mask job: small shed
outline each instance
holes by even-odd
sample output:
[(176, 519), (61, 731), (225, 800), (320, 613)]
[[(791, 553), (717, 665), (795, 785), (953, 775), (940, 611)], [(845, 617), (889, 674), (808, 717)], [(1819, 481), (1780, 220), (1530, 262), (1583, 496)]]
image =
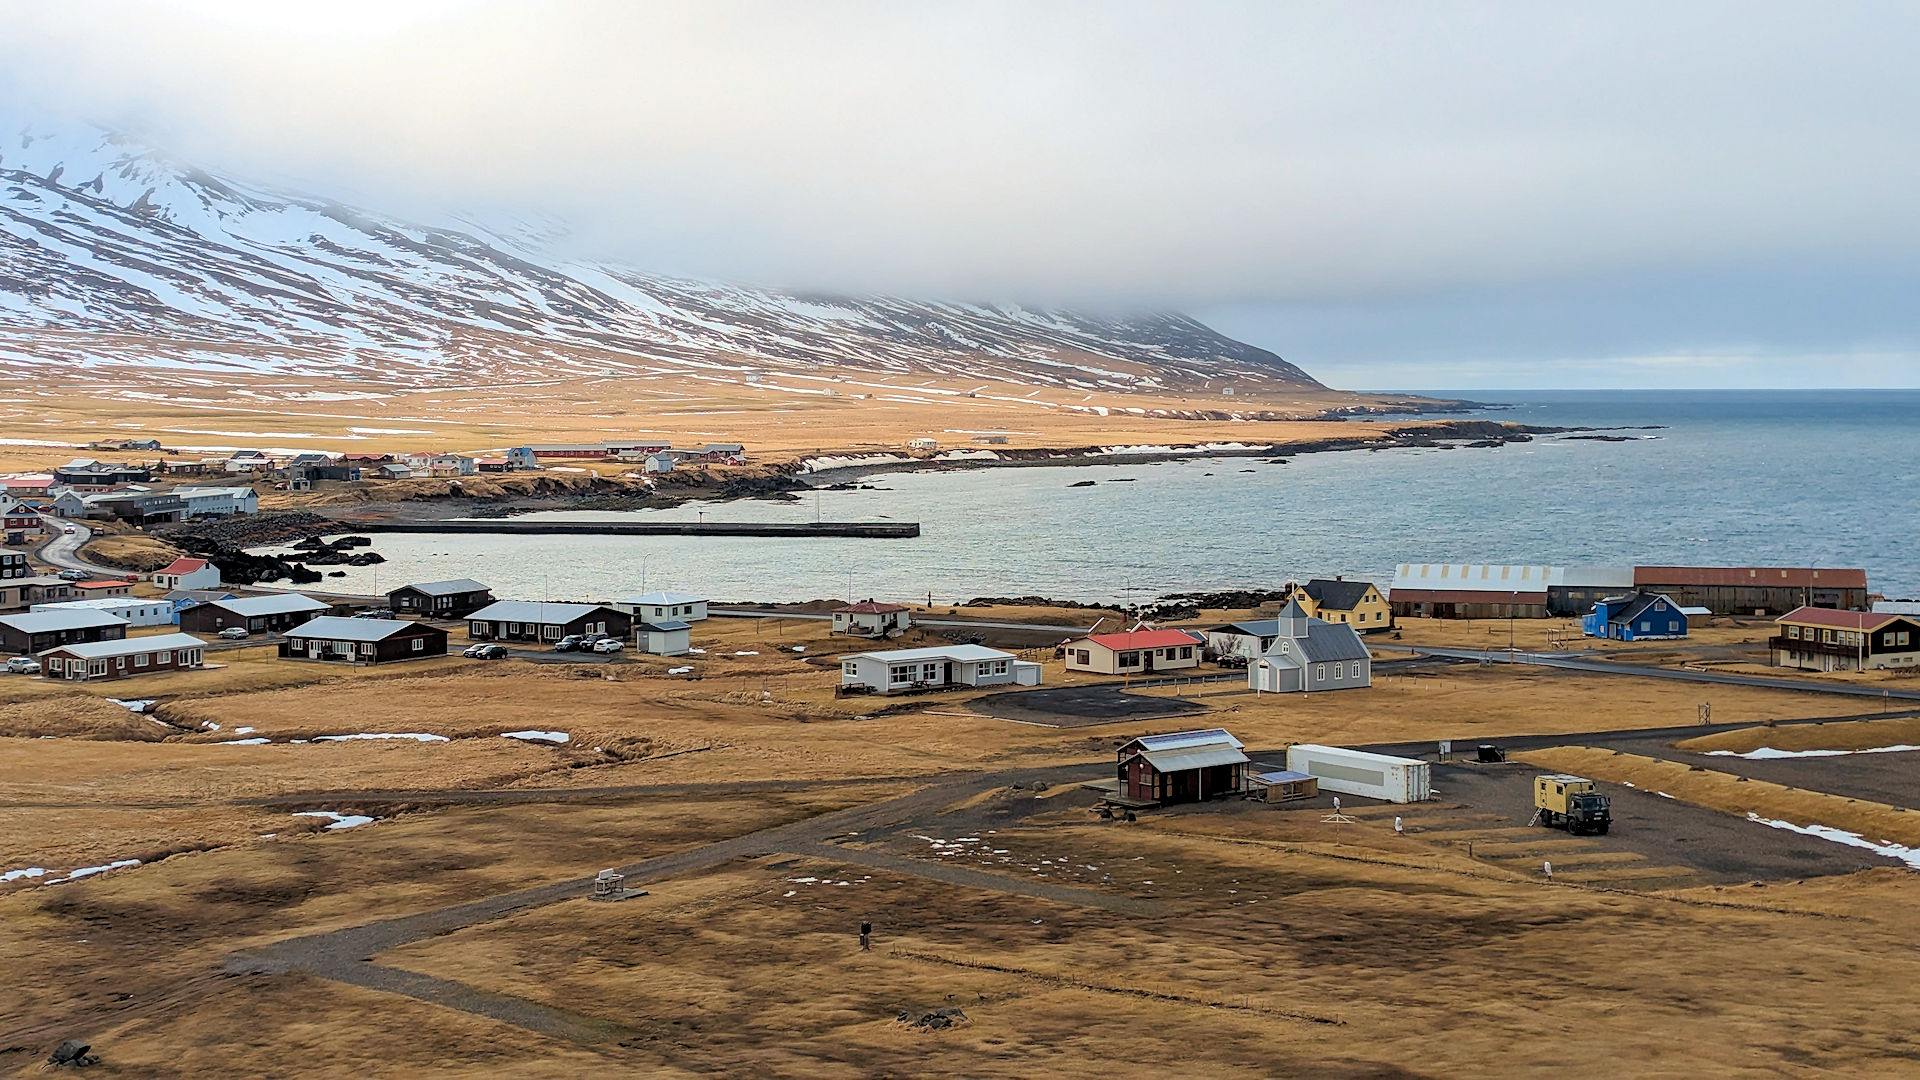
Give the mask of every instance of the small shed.
[(662, 620), (636, 622), (634, 630), (636, 648), (647, 653), (664, 656), (680, 656), (690, 652), (690, 625), (683, 620)]
[(1208, 729), (1138, 737), (1120, 746), (1117, 753), (1119, 792), (1125, 799), (1164, 803), (1200, 801), (1242, 791), (1245, 767), (1250, 763), (1243, 751), (1243, 744), (1224, 729)]
[(1317, 778), (1305, 773), (1287, 770), (1254, 773), (1251, 777), (1252, 788), (1265, 802), (1276, 803), (1316, 797), (1320, 788)]

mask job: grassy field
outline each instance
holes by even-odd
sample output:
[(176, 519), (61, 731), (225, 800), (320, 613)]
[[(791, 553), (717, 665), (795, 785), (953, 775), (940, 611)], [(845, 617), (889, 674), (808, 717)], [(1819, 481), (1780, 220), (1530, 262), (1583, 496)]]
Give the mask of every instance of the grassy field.
[[(1920, 978), (1911, 874), (1889, 870), (1743, 885), (1637, 886), (1633, 858), (1580, 840), (1591, 875), (1547, 884), (1487, 852), (1472, 858), (1439, 826), (1394, 833), (1395, 807), (1330, 831), (1321, 809), (1219, 804), (1101, 824), (1073, 781), (1031, 779), (1109, 760), (1116, 741), (1172, 727), (1226, 726), (1257, 750), (1296, 741), (1381, 742), (1688, 724), (1705, 694), (1718, 721), (1845, 715), (1860, 703), (1805, 694), (1470, 664), (1387, 676), (1370, 692), (1277, 698), (1206, 686), (1194, 717), (1063, 730), (1001, 721), (970, 709), (971, 692), (891, 700), (834, 697), (838, 655), (870, 643), (832, 638), (818, 620), (708, 620), (695, 657), (565, 665), (447, 660), (357, 671), (275, 660), (261, 647), (209, 654), (223, 669), (92, 689), (19, 679), (0, 713), (0, 871), (45, 868), (0, 886), (0, 955), (13, 991), (0, 999), (0, 1075), (37, 1074), (47, 1049), (73, 1035), (95, 1043), (103, 1076), (562, 1076), (603, 1069), (658, 1076), (1134, 1076), (1165, 1072), (1168, 1049), (1214, 1076), (1527, 1076), (1543, 1061), (1601, 1060), (1622, 1076), (1909, 1075), (1917, 1050), (1885, 991)], [(314, 974), (222, 974), (226, 957), (385, 919), (427, 913), (644, 859), (702, 852), (721, 856), (645, 883), (649, 896), (608, 906), (570, 898), (449, 925), (371, 956), (380, 970), (459, 992), (506, 1017), (554, 1009), (575, 1025), (563, 1034)], [(1649, 786), (1741, 818), (1749, 810), (1900, 838), (1910, 812), (1609, 751), (1570, 747), (1528, 753), (1529, 763)], [(1901, 742), (1904, 728), (1833, 723), (1715, 734), (1711, 747)], [(812, 834), (743, 842), (748, 833), (910, 796), (936, 782), (959, 787)], [(163, 698), (152, 718), (103, 700), (105, 692)], [(966, 1015), (944, 1031), (902, 1023), (943, 1007)], [(1080, 624), (1090, 612), (967, 611)], [(339, 831), (304, 810), (368, 815), (373, 822)], [(47, 885), (75, 869), (136, 859), (140, 865)], [(567, 732), (564, 745), (503, 737), (524, 729)], [(383, 733), (440, 738), (320, 741), (321, 736)], [(873, 921), (876, 948), (860, 953), (852, 931)], [(1529, 831), (1532, 846), (1570, 843)], [(1049, 686), (1070, 678), (1048, 659)]]

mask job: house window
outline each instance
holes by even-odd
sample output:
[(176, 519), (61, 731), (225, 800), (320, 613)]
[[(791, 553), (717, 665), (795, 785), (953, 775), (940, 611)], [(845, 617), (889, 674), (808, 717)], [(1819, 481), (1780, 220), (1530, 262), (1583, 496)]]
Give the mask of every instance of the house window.
[(134, 658), (134, 666), (138, 668), (150, 666), (150, 654), (137, 654)]
[(88, 663), (88, 672), (89, 676), (98, 675), (104, 676), (107, 672), (107, 663), (103, 660), (95, 660)]
[(927, 682), (939, 682), (941, 674), (941, 665), (933, 662), (922, 664), (921, 673), (921, 680)]
[(1117, 667), (1135, 667), (1140, 666), (1140, 654), (1136, 651), (1118, 653)]
[(1362, 663), (1359, 661), (1353, 661), (1351, 667), (1351, 677), (1358, 680), (1362, 675)]
[(1279, 651), (1282, 655), (1290, 654), (1290, 641), (1278, 641)]
[(507, 625), (507, 632), (512, 635), (518, 635), (521, 631), (521, 625), (517, 622), (509, 622)]
[(1786, 634), (1787, 638), (1795, 640), (1799, 639), (1801, 635), (1799, 626), (1790, 626), (1786, 627)]
[(913, 679), (914, 668), (910, 665), (889, 666), (889, 683), (893, 685), (900, 685), (910, 683)]
[(541, 634), (544, 640), (551, 641), (558, 641), (562, 635), (562, 627), (553, 625), (545, 625), (540, 628)]
[(411, 641), (411, 651), (418, 652), (424, 651), (424, 639), (416, 638)]
[(376, 649), (374, 643), (362, 643), (359, 649), (361, 656), (371, 657), (375, 655)]
[(1897, 635), (1897, 639), (1896, 644), (1902, 646), (1908, 645), (1910, 640), (1910, 632), (1906, 631), (1900, 631)]
[(1074, 657), (1077, 664), (1085, 666), (1090, 665), (1090, 650), (1075, 650)]
[(1326, 677), (1326, 664), (1316, 664), (1314, 677), (1316, 681), (1323, 681)]
[(1193, 656), (1193, 649), (1190, 645), (1180, 648), (1180, 659), (1191, 659)]
[(843, 665), (843, 676), (850, 677), (858, 677), (858, 664), (855, 662), (845, 662)]
[(61, 658), (55, 658), (47, 659), (47, 669), (50, 674), (60, 674), (64, 672), (65, 668), (65, 661)]

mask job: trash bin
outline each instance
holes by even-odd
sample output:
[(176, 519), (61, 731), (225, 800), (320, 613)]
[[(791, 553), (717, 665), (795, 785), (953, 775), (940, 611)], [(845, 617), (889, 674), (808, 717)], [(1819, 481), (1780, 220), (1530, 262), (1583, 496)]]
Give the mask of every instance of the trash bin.
[(1477, 748), (1477, 761), (1485, 763), (1497, 763), (1506, 761), (1506, 752), (1500, 747), (1490, 744), (1480, 744)]

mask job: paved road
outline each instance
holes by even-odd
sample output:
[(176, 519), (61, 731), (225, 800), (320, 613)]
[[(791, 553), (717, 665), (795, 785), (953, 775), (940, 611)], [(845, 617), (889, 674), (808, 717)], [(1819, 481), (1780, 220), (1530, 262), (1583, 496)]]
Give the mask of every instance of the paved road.
[(1920, 691), (1879, 688), (1797, 679), (1654, 667), (1629, 663), (1583, 660), (1569, 654), (1413, 646), (1378, 645), (1384, 649), (1402, 649), (1421, 655), (1540, 666), (1570, 671), (1665, 679), (1679, 681), (1842, 695), (1887, 700), (1920, 701)]
[[(1063, 637), (1087, 634), (1088, 628), (1056, 624), (1026, 623), (955, 619), (927, 619), (915, 618), (913, 622), (915, 626), (996, 629), (1060, 633)], [(798, 613), (759, 609), (709, 607), (709, 615), (715, 617), (777, 618), (831, 621), (831, 614)]]
[[(92, 537), (92, 531), (84, 524), (43, 515), (54, 531), (52, 536), (35, 553), (43, 561), (60, 569), (69, 569), (115, 576), (124, 575), (125, 571), (89, 563), (79, 556), (78, 549)], [(64, 532), (68, 528), (74, 531), (70, 534)]]

